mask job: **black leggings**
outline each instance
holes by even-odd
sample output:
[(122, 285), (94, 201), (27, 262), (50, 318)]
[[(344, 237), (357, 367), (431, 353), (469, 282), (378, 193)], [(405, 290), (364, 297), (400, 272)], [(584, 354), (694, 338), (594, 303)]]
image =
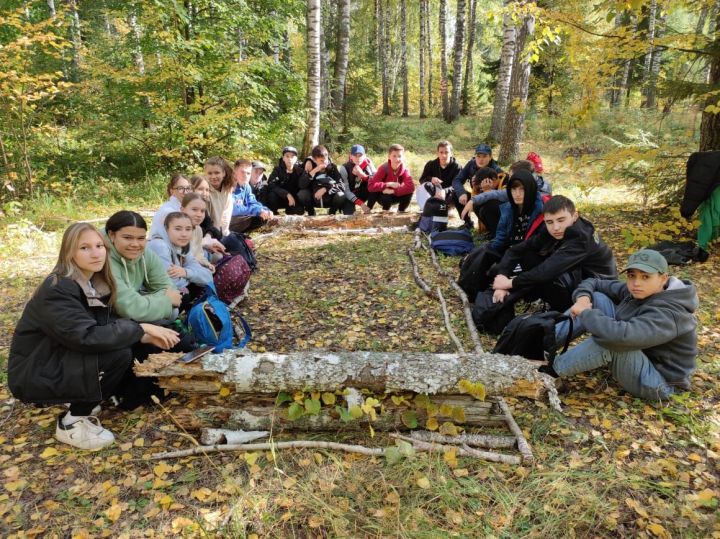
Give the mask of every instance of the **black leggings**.
[(381, 193), (378, 198), (379, 203), (385, 211), (389, 210), (393, 205), (398, 204), (398, 211), (402, 212), (406, 211), (412, 199), (413, 193), (407, 194), (408, 195), (397, 196), (393, 194), (389, 194)]
[[(98, 368), (100, 376), (100, 382), (101, 394), (103, 398), (107, 398), (115, 394), (116, 390), (131, 369), (133, 361), (133, 352), (131, 348), (124, 349), (106, 353), (98, 356)], [(70, 402), (70, 413), (75, 416), (89, 416), (92, 410), (100, 402)]]

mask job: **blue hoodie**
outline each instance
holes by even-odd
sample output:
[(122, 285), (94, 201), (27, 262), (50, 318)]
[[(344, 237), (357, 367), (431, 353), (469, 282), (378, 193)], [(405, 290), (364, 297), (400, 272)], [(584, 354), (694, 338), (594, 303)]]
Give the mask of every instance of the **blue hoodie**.
[(236, 185), (236, 186), (232, 194), (233, 200), (232, 215), (233, 217), (242, 216), (259, 216), (262, 211), (269, 210), (265, 206), (258, 202), (249, 183), (243, 186)]

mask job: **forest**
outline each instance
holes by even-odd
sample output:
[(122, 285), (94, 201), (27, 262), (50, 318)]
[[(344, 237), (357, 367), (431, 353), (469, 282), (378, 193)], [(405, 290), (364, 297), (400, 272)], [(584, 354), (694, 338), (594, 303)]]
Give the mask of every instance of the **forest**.
[[(362, 144), (377, 165), (385, 161), (390, 144), (403, 144), (407, 167), (416, 182), (441, 140), (450, 140), (461, 167), (480, 143), (488, 143), (503, 169), (532, 151), (540, 154), (554, 193), (572, 198), (622, 264), (633, 251), (658, 241), (694, 241), (700, 221), (679, 215), (688, 159), (693, 152), (720, 150), (720, 0), (0, 0), (0, 517), (0, 535), (8, 537), (619, 537), (720, 537), (720, 416), (720, 265), (716, 240), (706, 263), (671, 266), (672, 274), (695, 283), (701, 300), (697, 318), (698, 357), (691, 390), (658, 405), (630, 396), (602, 369), (569, 378), (557, 409), (546, 397), (505, 396), (523, 436), (532, 447), (534, 463), (486, 462), (458, 448), (422, 454), (382, 429), (374, 416), (407, 406), (398, 422), (445, 434), (472, 431), (461, 408), (444, 408), (453, 421), (439, 422), (427, 396), (363, 390), (359, 418), (344, 417), (335, 432), (302, 432), (317, 417), (332, 415), (343, 393), (321, 390), (281, 392), (250, 403), (233, 386), (210, 380), (168, 379), (173, 388), (217, 384), (200, 396), (180, 391), (161, 404), (127, 412), (103, 405), (101, 422), (116, 434), (115, 445), (94, 454), (75, 450), (53, 439), (59, 406), (43, 407), (20, 402), (9, 391), (6, 366), (14, 329), (28, 301), (55, 263), (63, 231), (71, 222), (87, 220), (101, 228), (112, 213), (126, 208), (150, 216), (167, 198), (166, 184), (172, 173), (201, 174), (207, 158), (260, 160), (273, 168), (288, 145), (299, 149), (300, 163), (314, 145), (324, 144), (337, 164), (344, 162), (352, 145)], [(451, 354), (457, 341), (473, 347), (462, 305), (445, 275), (458, 275), (457, 258), (433, 259), (419, 247), (411, 268), (412, 234), (394, 229), (371, 235), (300, 230), (254, 234), (258, 269), (247, 297), (238, 308), (252, 328), (249, 353), (326, 353)], [(300, 438), (360, 445), (376, 453), (357, 455), (320, 447), (200, 453), (197, 425), (246, 405), (269, 421), (273, 444)], [(418, 288), (413, 269), (448, 300), (445, 306)], [(465, 397), (488, 414), (491, 406), (476, 385)], [(496, 338), (482, 333), (475, 349), (492, 350)], [(414, 217), (377, 212), (369, 217), (390, 220)], [(199, 452), (194, 456), (166, 457), (176, 450)]]

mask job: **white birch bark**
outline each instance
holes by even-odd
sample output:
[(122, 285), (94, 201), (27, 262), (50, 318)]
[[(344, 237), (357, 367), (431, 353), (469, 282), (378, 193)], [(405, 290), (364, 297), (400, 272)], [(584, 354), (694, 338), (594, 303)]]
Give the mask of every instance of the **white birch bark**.
[(303, 155), (308, 155), (313, 147), (318, 144), (320, 125), (320, 95), (321, 91), (320, 70), (320, 44), (321, 22), (320, 14), (321, 10), (321, 0), (307, 0), (307, 56), (308, 60), (307, 71), (307, 121), (303, 147)]

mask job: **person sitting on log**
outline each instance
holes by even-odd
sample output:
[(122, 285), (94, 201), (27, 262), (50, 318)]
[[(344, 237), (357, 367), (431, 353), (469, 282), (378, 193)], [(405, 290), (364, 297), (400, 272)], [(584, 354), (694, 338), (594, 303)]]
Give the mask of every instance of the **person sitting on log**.
[(173, 212), (167, 215), (163, 233), (153, 236), (148, 243), (148, 248), (156, 253), (162, 262), (168, 275), (182, 295), (182, 299), (179, 309), (180, 313), (188, 311), (194, 300), (204, 292), (206, 286), (213, 282), (213, 273), (194, 258), (190, 248), (193, 232), (193, 223), (189, 215), (181, 212)]
[(169, 197), (167, 201), (161, 205), (152, 218), (150, 230), (150, 236), (156, 234), (160, 234), (164, 226), (165, 217), (172, 212), (180, 211), (181, 202), (185, 194), (192, 191), (191, 183), (185, 176), (180, 173), (173, 173), (166, 188), (167, 193)]
[(252, 172), (252, 166), (249, 160), (239, 159), (234, 163), (233, 172), (236, 185), (233, 191), (233, 202), (232, 217), (230, 223), (230, 231), (238, 233), (246, 233), (259, 227), (266, 221), (273, 217), (273, 212), (262, 204), (255, 198), (252, 188), (249, 183)]
[[(469, 160), (463, 168), (459, 172), (453, 180), (452, 185), (459, 208), (464, 208), (470, 198), (470, 194), (465, 189), (464, 184), (473, 177), (479, 168), (484, 167), (488, 167), (493, 169), (500, 174), (502, 170), (492, 156), (492, 148), (487, 144), (483, 143), (476, 146), (475, 151), (475, 157)], [(472, 229), (472, 222), (466, 214), (465, 222), (467, 227)]]
[(352, 215), (355, 211), (355, 205), (361, 205), (365, 203), (350, 190), (349, 185), (343, 178), (338, 168), (331, 160), (327, 149), (322, 145), (316, 145), (304, 162), (304, 168), (310, 180), (310, 185), (313, 195), (313, 202), (315, 207), (328, 208), (330, 215), (340, 211), (345, 215)]
[[(308, 186), (307, 174), (298, 162), (298, 153), (296, 148), (292, 146), (286, 146), (282, 152), (282, 156), (271, 173), (268, 182), (268, 194), (267, 205), (272, 212), (277, 214), (281, 208), (285, 210), (286, 215), (302, 215), (307, 211), (309, 216), (315, 214), (312, 198), (312, 194)], [(301, 182), (304, 187), (301, 189)]]
[(57, 440), (81, 449), (96, 450), (109, 446), (114, 442), (114, 435), (102, 426), (95, 416), (100, 412), (100, 402), (124, 389), (133, 378), (132, 369), (135, 344), (144, 343), (163, 349), (173, 348), (179, 341), (177, 333), (169, 329), (116, 316), (113, 310), (118, 294), (108, 258), (109, 246), (96, 228), (87, 223), (75, 223), (64, 231), (57, 263), (51, 273), (37, 289), (26, 305), (13, 334), (8, 361), (8, 384), (13, 396), (24, 402), (47, 404), (69, 404), (69, 408), (56, 419), (55, 436)]
[(343, 180), (359, 201), (354, 204), (359, 205), (363, 213), (370, 213), (377, 200), (378, 194), (368, 192), (368, 183), (371, 177), (375, 174), (376, 170), (370, 158), (366, 155), (364, 147), (360, 144), (356, 144), (351, 147), (348, 161), (339, 168)]
[(379, 167), (377, 172), (371, 179), (368, 187), (369, 191), (380, 194), (378, 200), (384, 211), (388, 212), (393, 205), (398, 204), (398, 213), (405, 213), (411, 202), (415, 187), (412, 177), (404, 164), (404, 147), (399, 144), (394, 144), (389, 147), (388, 154), (388, 161)]
[(472, 191), (472, 196), (460, 213), (461, 218), (467, 222), (470, 212), (474, 212), (478, 219), (478, 227), (486, 232), (488, 239), (492, 239), (495, 235), (500, 217), (500, 206), (508, 201), (507, 193), (504, 184), (501, 189), (501, 179), (496, 170), (489, 167), (481, 167), (476, 172), (471, 181)]
[[(207, 212), (207, 204), (200, 193), (191, 192), (186, 194), (182, 201), (181, 207), (181, 211), (190, 217), (193, 226), (192, 237), (190, 243), (190, 251), (196, 260), (213, 274), (215, 270), (214, 266), (210, 261), (212, 251), (203, 245), (204, 237), (202, 225), (206, 218)], [(224, 246), (220, 243), (220, 247), (224, 250)], [(216, 242), (217, 240), (211, 238), (211, 241)]]
[[(696, 287), (689, 281), (670, 276), (666, 259), (658, 251), (643, 249), (631, 255), (624, 270), (627, 274), (626, 281), (593, 278), (584, 280), (572, 294), (574, 303), (568, 312), (574, 319), (572, 338), (588, 332), (590, 337), (554, 359), (549, 365), (539, 368), (543, 372), (563, 378), (609, 365), (613, 377), (623, 389), (634, 396), (649, 400), (667, 400), (674, 392), (691, 390), (690, 378), (696, 367), (697, 343), (695, 312), (699, 305)], [(569, 321), (563, 321), (556, 325), (556, 342), (563, 342), (570, 330)]]
[(473, 311), (473, 317), (479, 329), (498, 334), (514, 316), (514, 304), (521, 299), (528, 301), (540, 299), (549, 304), (551, 310), (565, 311), (572, 305), (571, 294), (583, 279), (592, 277), (613, 278), (617, 276), (616, 262), (611, 250), (601, 239), (590, 222), (579, 216), (572, 201), (565, 196), (553, 196), (544, 206), (543, 218), (545, 226), (530, 238), (509, 247), (496, 267), (492, 288), (477, 294)]

